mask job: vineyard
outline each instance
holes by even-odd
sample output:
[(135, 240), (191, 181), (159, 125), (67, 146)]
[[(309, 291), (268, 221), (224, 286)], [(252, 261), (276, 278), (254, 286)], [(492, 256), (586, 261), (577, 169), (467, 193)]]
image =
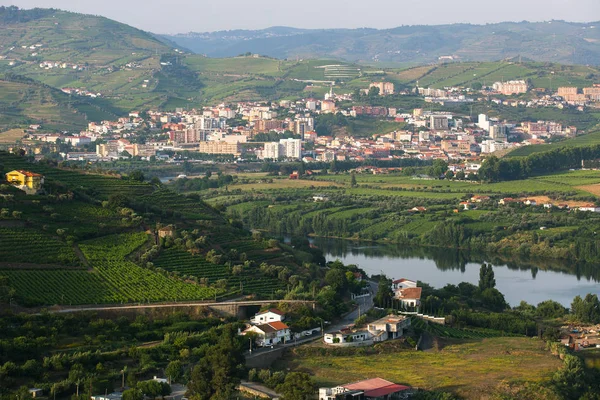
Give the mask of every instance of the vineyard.
[(179, 213), (184, 217), (188, 219), (199, 220), (211, 220), (215, 219), (215, 212), (201, 200), (177, 194), (167, 189), (162, 189), (140, 197), (137, 200), (160, 208), (175, 211)]
[(4, 261), (43, 264), (79, 265), (79, 261), (72, 248), (58, 239), (29, 229), (25, 229), (15, 228), (11, 229), (5, 228), (0, 228), (0, 261)]
[(201, 278), (207, 278), (210, 284), (222, 279), (226, 279), (230, 288), (236, 291), (241, 290), (245, 294), (256, 294), (264, 296), (270, 296), (276, 291), (284, 288), (282, 282), (275, 278), (261, 276), (257, 268), (244, 269), (240, 275), (232, 275), (227, 267), (223, 265), (218, 265), (210, 263), (200, 256), (195, 256), (182, 250), (174, 249), (170, 249), (162, 252), (158, 258), (154, 260), (155, 266), (162, 268), (170, 272), (177, 272), (183, 275), (189, 275)]

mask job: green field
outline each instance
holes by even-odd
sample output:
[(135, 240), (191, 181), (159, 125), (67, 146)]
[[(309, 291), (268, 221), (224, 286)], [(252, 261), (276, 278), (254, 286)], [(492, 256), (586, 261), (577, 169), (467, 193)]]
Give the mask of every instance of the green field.
[(531, 154), (552, 150), (561, 147), (581, 147), (600, 144), (600, 131), (595, 131), (584, 135), (551, 144), (545, 144), (524, 146), (516, 149), (506, 155), (510, 157), (525, 157)]
[(487, 338), (462, 341), (447, 341), (442, 349), (423, 352), (411, 350), (397, 350), (383, 346), (380, 353), (360, 355), (360, 349), (356, 350), (356, 354), (340, 356), (336, 355), (320, 355), (316, 352), (309, 352), (304, 356), (301, 348), (279, 363), (279, 367), (308, 372), (314, 377), (319, 387), (332, 387), (340, 384), (378, 377), (398, 383), (426, 389), (435, 389), (453, 392), (466, 399), (479, 399), (502, 388), (501, 382), (516, 384), (526, 382), (542, 383), (549, 380), (553, 372), (561, 366), (561, 361), (544, 350), (544, 342), (529, 338)]

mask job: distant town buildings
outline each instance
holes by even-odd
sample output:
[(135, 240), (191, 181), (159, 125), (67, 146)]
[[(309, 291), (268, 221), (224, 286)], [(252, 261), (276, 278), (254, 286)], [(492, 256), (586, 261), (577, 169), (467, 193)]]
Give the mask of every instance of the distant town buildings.
[(377, 87), (379, 90), (379, 95), (383, 96), (387, 95), (391, 95), (394, 94), (394, 84), (390, 82), (374, 82), (370, 84), (369, 89), (373, 87)]
[(528, 90), (528, 86), (526, 80), (512, 80), (504, 82), (495, 82), (492, 87), (498, 92), (504, 95), (510, 95), (526, 93)]

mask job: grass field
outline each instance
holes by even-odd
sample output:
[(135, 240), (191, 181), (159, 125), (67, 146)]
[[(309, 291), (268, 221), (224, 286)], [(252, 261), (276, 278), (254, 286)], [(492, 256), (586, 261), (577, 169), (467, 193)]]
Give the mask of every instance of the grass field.
[(452, 341), (440, 351), (417, 352), (410, 350), (389, 352), (383, 351), (379, 354), (343, 356), (298, 356), (292, 351), (289, 357), (280, 363), (281, 367), (311, 373), (319, 386), (332, 386), (364, 379), (378, 377), (398, 383), (423, 388), (451, 391), (467, 399), (480, 399), (492, 392), (500, 382), (542, 382), (548, 379), (555, 370), (561, 366), (561, 361), (544, 350), (544, 343), (536, 339), (524, 338), (487, 338), (487, 339), (467, 341)]
[(600, 144), (600, 131), (596, 131), (570, 139), (551, 144), (545, 144), (525, 146), (516, 149), (507, 154), (508, 157), (525, 157), (531, 154), (550, 150), (561, 147), (580, 147)]
[(24, 130), (20, 129), (12, 129), (2, 132), (0, 132), (0, 144), (8, 144), (13, 143), (21, 139), (25, 134)]

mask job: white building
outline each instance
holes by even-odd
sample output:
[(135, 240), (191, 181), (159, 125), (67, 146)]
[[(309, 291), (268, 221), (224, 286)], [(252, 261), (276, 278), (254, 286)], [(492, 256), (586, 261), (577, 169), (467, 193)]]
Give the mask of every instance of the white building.
[(286, 319), (284, 313), (277, 309), (273, 308), (258, 313), (249, 320), (253, 325), (257, 325), (272, 322), (277, 322), (275, 321), (281, 322)]
[(280, 149), (280, 153), (287, 158), (298, 160), (301, 159), (302, 145), (302, 141), (299, 139), (293, 139), (281, 139), (279, 143), (282, 149)]
[(264, 159), (269, 159), (278, 160), (280, 156), (281, 156), (279, 143), (275, 142), (267, 142), (269, 143), (265, 143), (264, 148), (262, 155), (263, 160)]
[(269, 346), (281, 343), (287, 343), (291, 338), (291, 332), (289, 327), (284, 322), (277, 321), (259, 325), (255, 325), (248, 328), (242, 332), (242, 336), (252, 332), (257, 335), (257, 344), (260, 346)]

